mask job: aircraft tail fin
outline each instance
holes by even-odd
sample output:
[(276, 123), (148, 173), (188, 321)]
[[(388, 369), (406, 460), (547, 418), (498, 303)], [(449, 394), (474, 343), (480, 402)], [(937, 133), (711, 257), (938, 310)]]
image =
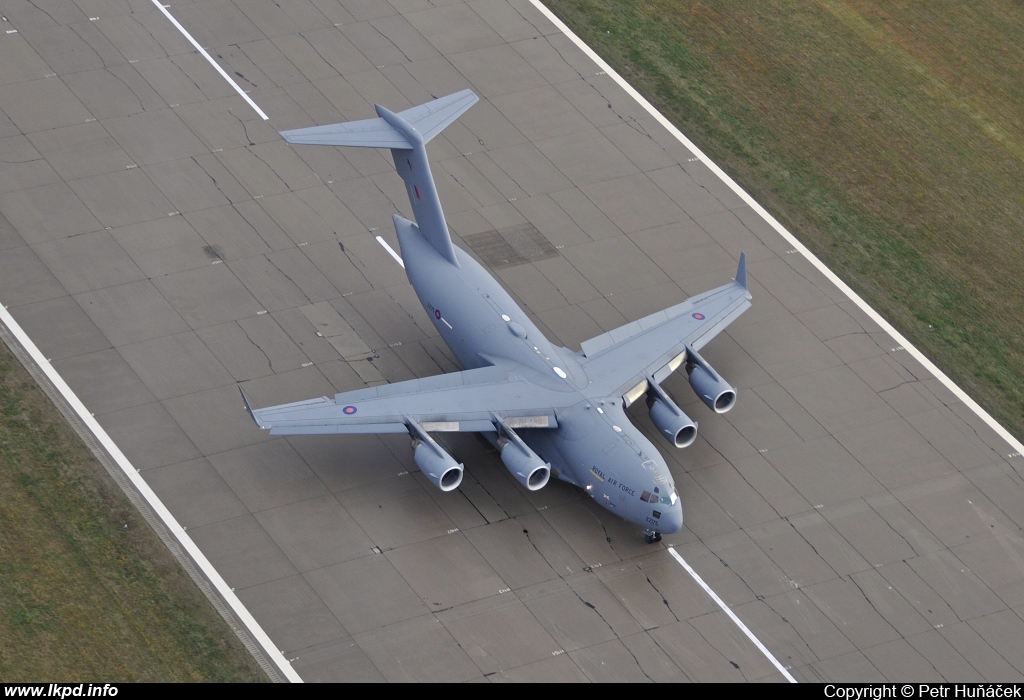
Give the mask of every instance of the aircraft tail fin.
[[(381, 113), (382, 108), (375, 104), (379, 117), (370, 119), (297, 129), (279, 132), (288, 143), (297, 144), (343, 146), (398, 149), (412, 149), (417, 141), (428, 142), (479, 100), (471, 90), (467, 89), (395, 114), (384, 110), (387, 114), (398, 118), (401, 124), (396, 125)], [(406, 130), (410, 127), (419, 134), (419, 138), (410, 138)]]
[(378, 118), (280, 132), (288, 143), (298, 144), (366, 147), (391, 149), (396, 168), (406, 185), (409, 198), (420, 234), (449, 262), (458, 267), (457, 259), (432, 176), (424, 145), (479, 100), (469, 88), (395, 114), (380, 105), (375, 105)]
[(745, 257), (745, 253), (741, 252), (740, 259), (738, 265), (736, 276), (734, 281), (744, 289), (747, 289), (746, 261)]

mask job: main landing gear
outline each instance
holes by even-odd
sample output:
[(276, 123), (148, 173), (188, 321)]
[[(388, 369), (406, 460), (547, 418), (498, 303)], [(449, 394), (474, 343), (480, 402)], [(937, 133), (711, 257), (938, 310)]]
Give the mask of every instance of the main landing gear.
[(643, 533), (648, 544), (651, 544), (662, 541), (662, 537), (661, 533), (655, 530), (649, 529), (644, 529)]

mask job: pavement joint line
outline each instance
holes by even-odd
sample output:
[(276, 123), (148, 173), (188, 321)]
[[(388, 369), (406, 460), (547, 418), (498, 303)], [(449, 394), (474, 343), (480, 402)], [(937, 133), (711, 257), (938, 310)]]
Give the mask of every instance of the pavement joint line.
[(195, 48), (217, 71), (232, 87), (259, 115), (264, 120), (269, 120), (268, 116), (227, 73), (189, 33), (180, 23), (159, 0), (151, 0), (154, 4)]
[(668, 547), (668, 551), (673, 557), (729, 617), (734, 623), (791, 684), (798, 682), (788, 671), (760, 641), (729, 607), (681, 556), (673, 547)]
[(605, 72), (642, 107), (687, 148), (778, 233), (798, 251), (819, 271), (908, 352), (961, 401), (1018, 452), (1024, 453), (1024, 444), (1010, 433), (919, 350), (832, 271), (798, 239), (784, 227), (645, 98), (539, 0), (530, 0), (531, 4), (536, 8)]
[[(0, 330), (0, 335), (52, 400), (58, 397), (64, 401), (53, 401), (57, 406), (140, 512), (233, 629), (271, 679), (302, 683), (302, 679), (230, 587), (133, 465), (5, 307), (0, 304), (0, 320), (5, 328)], [(112, 460), (120, 471), (108, 464)], [(241, 635), (240, 627), (247, 631)], [(218, 597), (225, 604), (218, 604)]]

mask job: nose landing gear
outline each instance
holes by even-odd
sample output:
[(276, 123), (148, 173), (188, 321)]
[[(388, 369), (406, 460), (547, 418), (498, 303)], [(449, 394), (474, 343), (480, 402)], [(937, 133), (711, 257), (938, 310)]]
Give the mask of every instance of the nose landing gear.
[(644, 529), (643, 533), (648, 544), (651, 544), (662, 541), (662, 537), (661, 533), (655, 530), (649, 529)]

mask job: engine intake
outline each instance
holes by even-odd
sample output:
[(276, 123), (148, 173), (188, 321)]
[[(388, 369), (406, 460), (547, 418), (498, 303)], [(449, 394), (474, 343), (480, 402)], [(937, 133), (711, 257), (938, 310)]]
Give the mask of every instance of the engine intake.
[(456, 461), (446, 452), (437, 445), (418, 440), (414, 450), (414, 459), (424, 475), (436, 486), (441, 490), (447, 492), (458, 488), (463, 478), (464, 466)]
[(689, 446), (697, 439), (697, 425), (677, 406), (667, 396), (655, 396), (648, 399), (648, 403), (651, 419), (662, 435), (678, 448), (683, 448)]
[(737, 392), (736, 388), (731, 386), (695, 351), (687, 346), (687, 361), (686, 368), (689, 375), (689, 383), (697, 395), (706, 405), (717, 413), (726, 413), (736, 404)]
[(551, 473), (550, 465), (542, 460), (536, 453), (524, 445), (519, 445), (510, 440), (503, 439), (504, 444), (500, 445), (501, 453), (501, 458), (506, 467), (519, 482), (530, 491), (536, 491), (546, 486), (550, 479)]
[(546, 462), (529, 447), (502, 418), (495, 416), (495, 426), (499, 436), (496, 442), (503, 463), (513, 476), (526, 488), (531, 491), (541, 490), (549, 482), (551, 474), (551, 464)]

